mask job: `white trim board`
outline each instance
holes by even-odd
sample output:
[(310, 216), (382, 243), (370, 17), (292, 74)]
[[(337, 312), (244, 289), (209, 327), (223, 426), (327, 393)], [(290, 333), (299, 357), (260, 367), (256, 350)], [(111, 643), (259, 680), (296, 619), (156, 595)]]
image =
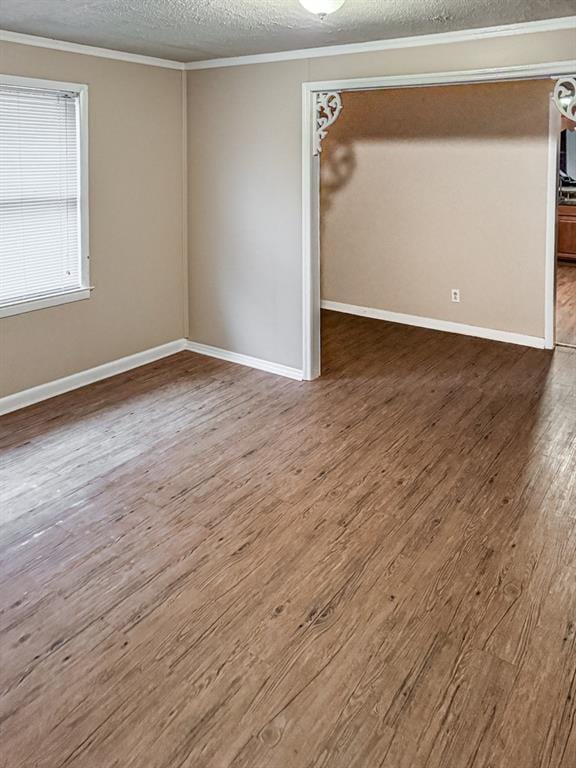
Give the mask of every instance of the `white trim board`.
[(576, 70), (576, 59), (568, 60), (482, 69), (403, 75), (389, 75), (315, 82), (313, 81), (303, 83), (303, 87), (312, 92), (340, 90), (353, 91), (393, 88), (427, 87), (505, 81), (517, 81), (535, 79), (553, 79), (566, 75), (573, 75)]
[(541, 32), (549, 32), (576, 29), (576, 15), (543, 20), (473, 29), (467, 29), (441, 33), (413, 36), (303, 49), (212, 59), (187, 63), (183, 66), (189, 71), (294, 60), (319, 58), (343, 55), (376, 52), (388, 50), (457, 43), (501, 37), (508, 37)]
[(292, 379), (302, 381), (302, 371), (294, 368), (191, 341), (183, 338), (125, 357), (19, 392), (0, 398), (0, 416), (9, 413), (133, 369), (172, 355), (182, 351), (189, 351), (209, 357), (216, 358)]
[(545, 348), (545, 338), (536, 337), (505, 331), (474, 326), (456, 322), (394, 312), (386, 310), (348, 304), (326, 300), (321, 300), (321, 308), (329, 310), (401, 324), (469, 336), (541, 349)]
[(122, 61), (126, 62), (179, 70), (185, 70), (186, 64), (182, 62), (105, 48), (71, 42), (45, 37), (14, 32), (0, 29), (0, 41), (50, 49), (64, 52), (81, 54)]
[(179, 339), (174, 341), (118, 359), (84, 371), (0, 398), (0, 416), (85, 386), (158, 360), (184, 350), (186, 346), (186, 339)]
[(528, 22), (431, 34), (303, 49), (185, 62), (133, 53), (0, 29), (0, 41), (87, 55), (133, 63), (179, 70), (198, 70), (282, 61), (318, 58), (342, 55), (463, 42), (500, 37), (506, 37), (543, 32), (551, 32), (576, 29), (576, 15)]
[(185, 348), (189, 351), (210, 357), (256, 369), (300, 381), (303, 381), (303, 375), (301, 370), (295, 368), (234, 352), (193, 341), (187, 341)]
[(555, 344), (556, 328), (556, 303), (557, 235), (557, 217), (559, 194), (559, 176), (560, 142), (562, 123), (561, 114), (555, 103), (553, 95), (551, 93), (549, 107), (548, 157), (547, 180), (546, 221), (546, 241), (544, 287), (545, 299), (545, 345), (547, 349), (553, 349)]

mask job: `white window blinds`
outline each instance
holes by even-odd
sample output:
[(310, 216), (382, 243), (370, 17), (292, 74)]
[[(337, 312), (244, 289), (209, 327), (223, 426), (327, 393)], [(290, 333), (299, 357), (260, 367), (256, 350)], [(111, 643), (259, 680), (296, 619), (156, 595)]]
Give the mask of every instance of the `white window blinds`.
[(79, 94), (60, 90), (41, 89), (7, 85), (0, 82), (0, 305), (7, 305), (68, 292), (82, 287), (83, 276), (80, 231), (80, 167)]

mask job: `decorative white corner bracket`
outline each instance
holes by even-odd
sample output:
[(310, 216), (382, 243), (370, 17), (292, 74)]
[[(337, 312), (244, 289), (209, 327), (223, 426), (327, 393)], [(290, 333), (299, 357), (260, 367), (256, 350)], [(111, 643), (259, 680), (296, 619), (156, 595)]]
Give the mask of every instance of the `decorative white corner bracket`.
[[(343, 108), (340, 92), (314, 92), (314, 130), (313, 153), (316, 157), (321, 153), (323, 140), (327, 137), (329, 127), (335, 123)], [(554, 89), (554, 100), (560, 113), (572, 121), (576, 122), (576, 75), (572, 76), (565, 76), (557, 80)]]
[(567, 76), (557, 79), (554, 90), (554, 100), (558, 109), (562, 115), (566, 117), (570, 120), (576, 122), (576, 75), (572, 76)]
[(314, 138), (313, 153), (316, 157), (320, 154), (322, 141), (328, 134), (328, 128), (335, 123), (342, 110), (342, 100), (339, 92), (316, 92), (314, 95)]

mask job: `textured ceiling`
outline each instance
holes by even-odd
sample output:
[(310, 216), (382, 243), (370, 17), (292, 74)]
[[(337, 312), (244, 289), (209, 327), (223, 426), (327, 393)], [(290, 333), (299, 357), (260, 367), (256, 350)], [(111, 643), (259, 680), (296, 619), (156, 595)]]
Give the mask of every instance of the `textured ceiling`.
[(297, 0), (0, 0), (0, 29), (183, 61), (190, 61), (400, 37), (545, 19), (576, 14), (576, 0), (347, 0), (343, 8), (322, 22), (303, 9)]

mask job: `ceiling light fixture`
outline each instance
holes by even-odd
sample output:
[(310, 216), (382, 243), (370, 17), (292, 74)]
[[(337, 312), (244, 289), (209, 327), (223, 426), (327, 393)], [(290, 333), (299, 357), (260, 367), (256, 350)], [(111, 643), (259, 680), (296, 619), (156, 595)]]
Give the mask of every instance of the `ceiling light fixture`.
[(346, 0), (299, 0), (300, 4), (311, 13), (315, 14), (322, 20), (328, 15), (340, 9)]

